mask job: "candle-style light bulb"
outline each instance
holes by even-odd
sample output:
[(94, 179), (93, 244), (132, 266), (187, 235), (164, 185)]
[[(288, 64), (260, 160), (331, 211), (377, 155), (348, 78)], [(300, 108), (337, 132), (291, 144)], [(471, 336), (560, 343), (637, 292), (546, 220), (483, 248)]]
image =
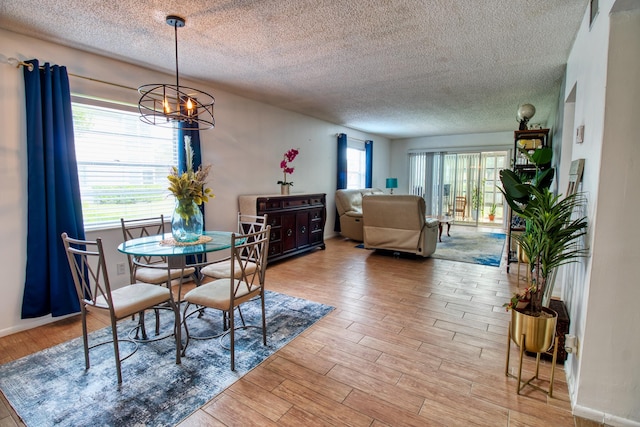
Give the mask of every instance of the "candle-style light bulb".
[(189, 97), (186, 104), (186, 107), (188, 116), (191, 116), (193, 112), (193, 103), (191, 99)]

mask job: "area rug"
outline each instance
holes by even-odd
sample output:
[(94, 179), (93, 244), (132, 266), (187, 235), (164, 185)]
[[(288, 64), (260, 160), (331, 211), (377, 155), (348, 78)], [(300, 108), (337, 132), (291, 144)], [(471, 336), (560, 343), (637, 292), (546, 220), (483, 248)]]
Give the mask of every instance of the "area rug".
[[(96, 425), (113, 426), (169, 426), (177, 424), (332, 310), (333, 307), (278, 293), (266, 291), (267, 347), (263, 346), (261, 328), (251, 328), (238, 331), (236, 335), (236, 372), (230, 370), (230, 356), (218, 340), (191, 340), (181, 365), (175, 365), (175, 342), (172, 337), (141, 344), (137, 352), (122, 363), (123, 384), (118, 388), (112, 344), (102, 345), (90, 351), (91, 368), (85, 371), (82, 337), (0, 366), (0, 389), (28, 427)], [(189, 329), (194, 335), (221, 332), (221, 314), (217, 311), (207, 311), (203, 318), (189, 317)], [(260, 325), (260, 302), (256, 300), (242, 305), (242, 313), (248, 325)], [(105, 328), (90, 334), (90, 343), (109, 339), (111, 329)], [(124, 336), (135, 325), (133, 321), (122, 321), (118, 327), (120, 336)], [(162, 325), (171, 325), (172, 312), (162, 309)], [(121, 343), (122, 351), (127, 351), (128, 343)]]
[(435, 253), (431, 255), (434, 258), (450, 260), (499, 267), (505, 243), (505, 233), (471, 231), (462, 230), (462, 227), (452, 227), (450, 237), (443, 233), (442, 242), (438, 242)]

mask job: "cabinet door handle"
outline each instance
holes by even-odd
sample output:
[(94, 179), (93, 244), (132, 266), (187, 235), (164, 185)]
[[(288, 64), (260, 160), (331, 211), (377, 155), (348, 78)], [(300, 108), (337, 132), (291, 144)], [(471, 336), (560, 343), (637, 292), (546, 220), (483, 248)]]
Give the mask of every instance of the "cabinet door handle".
[(301, 234), (305, 234), (307, 230), (306, 226), (302, 226), (301, 229)]
[(293, 230), (292, 229), (288, 229), (287, 231), (287, 235), (288, 237), (292, 236), (293, 232)]

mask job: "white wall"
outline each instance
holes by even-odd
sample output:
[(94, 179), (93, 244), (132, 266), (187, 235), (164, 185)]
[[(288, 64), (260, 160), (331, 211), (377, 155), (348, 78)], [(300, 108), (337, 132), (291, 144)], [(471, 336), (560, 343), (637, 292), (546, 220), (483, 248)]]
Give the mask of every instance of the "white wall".
[[(279, 192), (278, 180), (282, 178), (279, 164), (285, 151), (291, 148), (300, 148), (300, 154), (293, 164), (297, 168), (290, 178), (294, 183), (293, 192), (321, 192), (327, 194), (327, 223), (325, 237), (333, 236), (334, 196), (336, 181), (336, 135), (342, 132), (359, 139), (374, 141), (373, 186), (382, 187), (388, 174), (389, 143), (387, 139), (283, 110), (227, 93), (197, 82), (185, 82), (211, 93), (216, 97), (216, 128), (201, 132), (203, 162), (214, 165), (208, 181), (216, 196), (206, 207), (207, 229), (235, 229), (238, 194), (271, 194)], [(21, 320), (20, 316), (26, 261), (26, 136), (24, 112), (24, 95), (22, 71), (3, 63), (9, 56), (24, 60), (35, 58), (66, 66), (70, 73), (136, 88), (141, 84), (166, 81), (171, 82), (174, 77), (132, 65), (8, 32), (0, 29), (0, 105), (4, 112), (0, 117), (0, 128), (4, 132), (0, 142), (0, 216), (4, 225), (0, 231), (0, 270), (4, 272), (2, 298), (0, 302), (0, 337), (50, 321), (50, 317), (32, 320)], [(90, 94), (137, 104), (138, 95), (135, 90), (120, 89), (70, 76), (71, 92)], [(126, 259), (115, 249), (122, 239), (121, 230), (116, 229), (87, 233), (88, 238), (102, 237), (109, 250), (106, 256), (110, 267), (110, 279), (121, 285), (128, 276), (116, 276), (115, 264)]]
[[(578, 355), (570, 355), (565, 367), (575, 414), (611, 425), (640, 425), (640, 371), (639, 367), (640, 337), (637, 328), (640, 323), (640, 311), (634, 306), (640, 295), (635, 263), (640, 257), (640, 229), (634, 226), (640, 206), (640, 170), (637, 160), (640, 156), (634, 107), (640, 93), (640, 2), (625, 0), (601, 0), (599, 14), (590, 29), (586, 13), (568, 61), (565, 98), (575, 89), (575, 108), (573, 126), (585, 125), (584, 143), (571, 146), (572, 159), (585, 158), (585, 172), (582, 188), (589, 200), (587, 211), (590, 222), (590, 236), (591, 258), (578, 266), (572, 283), (566, 291), (572, 331), (580, 342)], [(623, 11), (609, 15), (613, 6)]]

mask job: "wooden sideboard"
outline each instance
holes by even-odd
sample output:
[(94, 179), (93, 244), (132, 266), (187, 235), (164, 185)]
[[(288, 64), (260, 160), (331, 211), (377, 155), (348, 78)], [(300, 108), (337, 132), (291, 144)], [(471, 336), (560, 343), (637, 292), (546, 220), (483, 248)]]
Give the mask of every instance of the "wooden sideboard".
[(249, 215), (260, 215), (267, 214), (267, 220), (271, 227), (268, 261), (276, 261), (317, 248), (325, 249), (324, 236), (324, 230), (326, 219), (326, 194), (320, 193), (318, 194), (269, 195), (253, 195), (239, 196), (239, 209), (241, 213)]

